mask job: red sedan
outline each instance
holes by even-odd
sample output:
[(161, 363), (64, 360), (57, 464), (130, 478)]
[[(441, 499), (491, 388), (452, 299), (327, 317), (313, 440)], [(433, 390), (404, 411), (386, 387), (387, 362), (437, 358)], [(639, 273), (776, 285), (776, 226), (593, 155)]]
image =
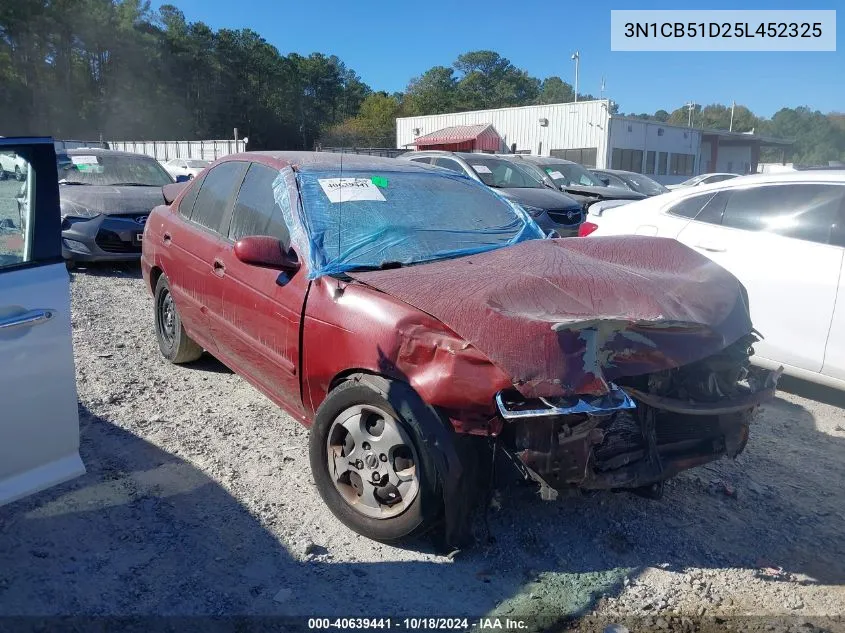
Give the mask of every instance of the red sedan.
[(156, 331), (162, 355), (174, 363), (191, 362), (205, 351), (215, 356), (310, 428), (310, 463), (319, 492), (337, 517), (357, 532), (383, 541), (401, 538), (444, 518), (448, 540), (456, 545), (465, 535), (474, 487), (491, 466), (478, 461), (493, 446), (510, 454), (522, 475), (537, 482), (547, 497), (564, 488), (629, 489), (654, 496), (660, 493), (663, 481), (682, 470), (742, 451), (756, 405), (773, 394), (777, 375), (751, 371), (748, 360), (755, 339), (742, 286), (729, 273), (676, 241), (653, 238), (547, 239), (522, 208), (465, 177), (430, 166), (389, 159), (325, 153), (246, 153), (220, 159), (189, 183), (165, 186), (166, 204), (153, 209), (144, 231), (142, 269), (154, 302)]

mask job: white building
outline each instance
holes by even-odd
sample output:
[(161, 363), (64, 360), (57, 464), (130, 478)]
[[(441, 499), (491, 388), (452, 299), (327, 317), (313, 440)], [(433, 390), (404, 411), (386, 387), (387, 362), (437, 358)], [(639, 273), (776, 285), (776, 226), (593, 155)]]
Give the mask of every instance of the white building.
[(788, 142), (753, 135), (672, 125), (610, 114), (610, 100), (530, 106), (401, 118), (397, 119), (397, 148), (424, 147), (428, 149), (475, 150), (472, 134), (483, 126), (492, 125), (501, 139), (499, 151), (565, 158), (589, 167), (619, 169), (644, 173), (665, 184), (677, 183), (697, 174), (710, 172), (755, 173), (761, 146), (788, 146)]

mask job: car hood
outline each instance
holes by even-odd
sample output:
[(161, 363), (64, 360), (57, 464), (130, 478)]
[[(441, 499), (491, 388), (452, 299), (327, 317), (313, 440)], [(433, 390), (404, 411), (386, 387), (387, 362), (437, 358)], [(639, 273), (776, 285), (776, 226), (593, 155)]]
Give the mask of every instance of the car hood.
[(114, 186), (60, 185), (60, 199), (62, 204), (71, 203), (81, 206), (93, 212), (109, 215), (119, 214), (148, 213), (154, 207), (164, 202), (162, 187)]
[(475, 347), (510, 376), (515, 387), (526, 397), (608, 393), (608, 382), (624, 376), (635, 376), (688, 364), (716, 353), (752, 330), (744, 289), (735, 277), (709, 259), (671, 239), (636, 236), (623, 236), (588, 239), (555, 239), (530, 241), (482, 254), (397, 269), (349, 274), (355, 279), (430, 314)]
[(545, 187), (541, 188), (494, 188), (494, 190), (517, 204), (521, 204), (538, 207), (545, 209), (565, 209), (575, 207), (580, 207), (578, 201), (565, 194), (563, 194)]
[(646, 198), (644, 194), (637, 192), (625, 190), (620, 188), (576, 185), (566, 185), (563, 190), (567, 193), (594, 199), (618, 200), (636, 200)]

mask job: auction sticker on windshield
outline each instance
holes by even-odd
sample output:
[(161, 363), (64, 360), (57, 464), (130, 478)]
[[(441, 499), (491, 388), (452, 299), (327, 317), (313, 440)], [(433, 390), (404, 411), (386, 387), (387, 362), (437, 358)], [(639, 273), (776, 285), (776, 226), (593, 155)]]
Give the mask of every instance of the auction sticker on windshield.
[(548, 174), (550, 178), (557, 180), (558, 179), (562, 179), (564, 178), (563, 174), (559, 171), (547, 171)]
[(385, 198), (379, 189), (370, 179), (358, 178), (320, 178), (318, 181), (323, 191), (331, 203), (338, 203), (354, 201), (379, 201), (384, 202)]
[(71, 156), (70, 159), (74, 165), (99, 165), (98, 160), (96, 156), (90, 156), (79, 155), (75, 156)]
[(489, 174), (493, 172), (488, 167), (484, 165), (472, 165), (472, 166), (477, 173), (485, 173)]

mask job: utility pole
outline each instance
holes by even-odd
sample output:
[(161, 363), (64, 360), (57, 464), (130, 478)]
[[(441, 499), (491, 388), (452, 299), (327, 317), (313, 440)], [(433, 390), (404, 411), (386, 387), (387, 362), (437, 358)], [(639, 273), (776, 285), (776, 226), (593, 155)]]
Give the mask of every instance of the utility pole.
[(603, 99), (603, 97), (605, 90), (605, 79), (603, 75), (601, 80), (600, 95), (600, 99), (604, 100)]
[(691, 101), (684, 105), (687, 107), (688, 111), (688, 127), (692, 127), (692, 120), (694, 109), (696, 104)]
[(734, 118), (735, 105), (735, 101), (732, 101), (731, 113), (730, 120), (730, 124), (729, 131), (732, 131), (733, 122)]
[(575, 62), (575, 73), (574, 100), (577, 104), (578, 99), (579, 77), (579, 71), (580, 55), (579, 51), (574, 52), (570, 58)]

